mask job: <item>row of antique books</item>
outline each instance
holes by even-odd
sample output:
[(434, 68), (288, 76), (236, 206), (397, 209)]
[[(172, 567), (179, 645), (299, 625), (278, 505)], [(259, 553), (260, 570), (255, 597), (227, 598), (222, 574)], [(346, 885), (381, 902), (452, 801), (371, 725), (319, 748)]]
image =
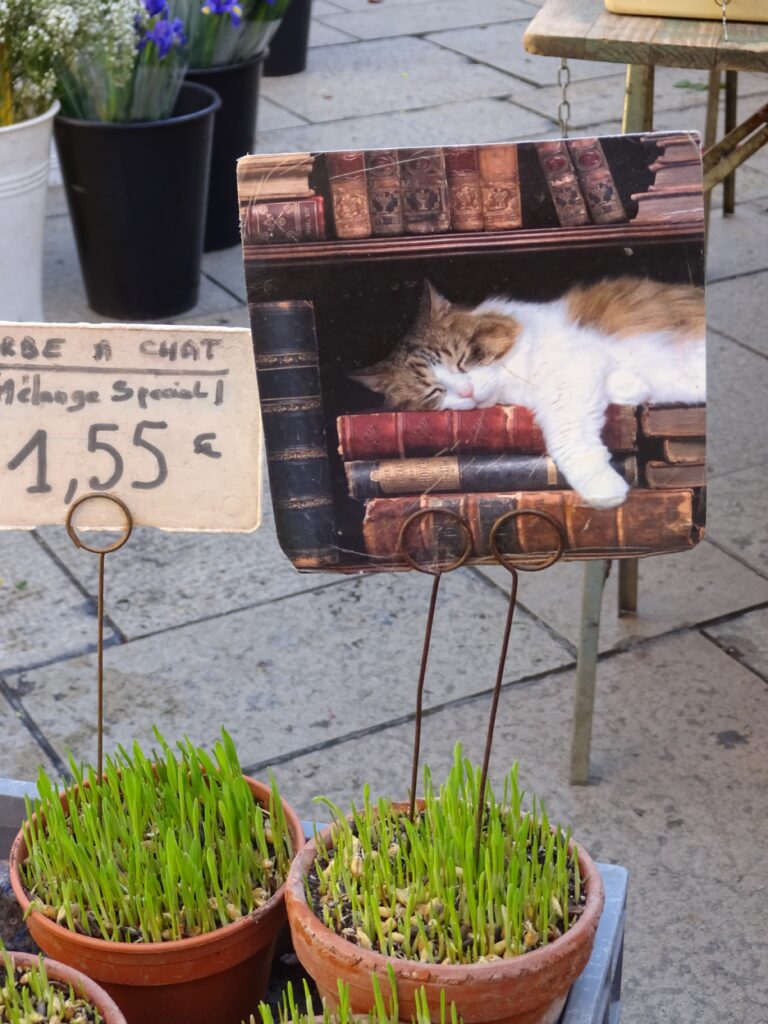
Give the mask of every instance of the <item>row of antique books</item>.
[[(350, 497), (365, 501), (363, 532), (367, 554), (383, 562), (397, 557), (401, 524), (417, 509), (446, 508), (465, 517), (471, 526), (475, 556), (487, 555), (490, 530), (495, 520), (511, 507), (538, 508), (551, 513), (565, 526), (569, 551), (618, 550), (629, 547), (675, 550), (690, 535), (694, 517), (694, 489), (705, 487), (705, 406), (609, 407), (602, 439), (613, 454), (612, 466), (633, 486), (626, 503), (618, 509), (599, 511), (586, 507), (546, 454), (543, 437), (529, 408), (510, 406), (479, 410), (434, 412), (378, 412), (340, 416), (336, 424)], [(543, 540), (541, 523), (520, 520), (517, 542), (521, 552)], [(416, 536), (426, 555), (438, 542), (437, 518), (424, 516)]]
[[(523, 197), (516, 144), (480, 146), (337, 152), (314, 157), (310, 154), (250, 157), (241, 174), (240, 187), (244, 241), (254, 246), (292, 242), (427, 234), (454, 231), (496, 231), (520, 228), (523, 224)], [(536, 152), (561, 226), (619, 223), (628, 219), (601, 143), (596, 138), (535, 142)]]

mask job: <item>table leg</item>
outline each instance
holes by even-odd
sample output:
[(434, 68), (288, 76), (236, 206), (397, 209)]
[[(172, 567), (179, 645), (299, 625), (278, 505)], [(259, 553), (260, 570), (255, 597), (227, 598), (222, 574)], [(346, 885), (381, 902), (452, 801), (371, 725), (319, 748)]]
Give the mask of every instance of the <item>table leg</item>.
[[(707, 108), (703, 146), (705, 152), (709, 150), (716, 142), (719, 107), (719, 99), (721, 76), (720, 70), (712, 70), (709, 75), (709, 80)], [(704, 199), (705, 229), (707, 235), (711, 206), (711, 190), (705, 192)]]
[(637, 613), (639, 574), (639, 559), (633, 558), (619, 560), (618, 614), (620, 617)]
[(622, 125), (622, 133), (644, 132), (651, 131), (653, 127), (654, 83), (655, 68), (651, 65), (627, 65), (627, 72), (624, 111)]
[[(725, 134), (730, 133), (737, 125), (737, 94), (738, 72), (727, 70), (726, 74), (725, 105)], [(736, 171), (734, 171), (723, 181), (723, 213), (726, 215), (735, 213), (735, 205)]]
[(578, 655), (576, 675), (576, 690), (572, 737), (570, 782), (575, 785), (585, 785), (588, 780), (597, 662), (599, 631), (603, 590), (610, 566), (610, 560), (594, 560), (585, 564)]

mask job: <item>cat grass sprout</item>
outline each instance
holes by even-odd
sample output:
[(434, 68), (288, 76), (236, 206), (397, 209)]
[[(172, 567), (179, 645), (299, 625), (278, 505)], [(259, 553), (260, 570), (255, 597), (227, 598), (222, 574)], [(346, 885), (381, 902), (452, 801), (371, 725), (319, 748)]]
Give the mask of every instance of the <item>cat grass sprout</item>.
[(86, 1000), (77, 995), (72, 986), (49, 980), (42, 955), (36, 967), (19, 967), (15, 965), (0, 942), (0, 1024), (98, 1024), (102, 1024), (103, 1019), (99, 1012)]
[(64, 809), (53, 781), (41, 770), (38, 780), (39, 801), (27, 803), (27, 821), (23, 827), (29, 856), (21, 864), (21, 878), (31, 898), (30, 908), (81, 934), (117, 942), (165, 942), (208, 933), (237, 920), (266, 903), (284, 882), (293, 851), (282, 804), (273, 778), (268, 811), (257, 804), (243, 775), (232, 739), (224, 730), (211, 756), (185, 739), (174, 752), (156, 730), (161, 749), (148, 758), (136, 743), (130, 753), (121, 746), (116, 757), (107, 759), (102, 783), (91, 766), (81, 771), (70, 756), (69, 762), (75, 785), (67, 789), (68, 812)]
[(331, 846), (317, 835), (318, 856), (305, 883), (308, 903), (326, 926), (354, 944), (393, 957), (430, 963), (469, 964), (519, 956), (557, 939), (575, 923), (584, 905), (576, 846), (570, 849), (570, 830), (551, 828), (544, 806), (532, 797), (530, 810), (523, 809), (516, 762), (505, 778), (502, 799), (497, 800), (489, 784), (483, 797), (484, 819), (478, 857), (474, 853), (476, 811), (479, 799), (480, 770), (463, 757), (458, 745), (449, 777), (436, 793), (428, 768), (424, 772), (424, 805), (411, 824), (406, 811), (381, 798), (374, 806), (366, 786), (362, 811), (353, 808), (350, 821), (334, 803), (321, 797), (333, 816)]
[[(295, 999), (290, 981), (278, 1009), (278, 1024), (317, 1024), (318, 1020), (325, 1024), (368, 1024), (398, 1024), (399, 1018), (396, 978), (391, 966), (387, 965), (389, 988), (389, 1000), (386, 1004), (377, 975), (371, 976), (374, 999), (374, 1006), (365, 1017), (353, 1013), (350, 1006), (349, 985), (339, 979), (337, 983), (338, 989), (338, 1007), (332, 1011), (324, 1000), (322, 1015), (315, 1015), (308, 983), (304, 980), (304, 1008)], [(439, 1016), (434, 1021), (428, 1005), (426, 992), (423, 987), (416, 991), (416, 1012), (411, 1024), (462, 1024), (453, 1002), (448, 1009), (445, 991), (441, 991)], [(261, 1024), (276, 1024), (271, 1007), (263, 1002), (259, 1007)], [(257, 1024), (256, 1019), (251, 1015), (249, 1024)]]

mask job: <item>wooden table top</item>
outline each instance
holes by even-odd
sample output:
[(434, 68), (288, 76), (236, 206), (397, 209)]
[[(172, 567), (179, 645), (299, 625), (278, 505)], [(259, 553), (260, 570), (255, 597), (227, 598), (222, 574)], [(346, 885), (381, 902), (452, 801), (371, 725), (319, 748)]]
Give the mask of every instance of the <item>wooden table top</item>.
[(547, 0), (528, 28), (524, 40), (525, 49), (533, 54), (632, 64), (704, 69), (751, 71), (768, 71), (768, 24), (730, 22), (728, 30), (729, 42), (724, 41), (721, 21), (616, 15), (607, 11), (602, 0)]

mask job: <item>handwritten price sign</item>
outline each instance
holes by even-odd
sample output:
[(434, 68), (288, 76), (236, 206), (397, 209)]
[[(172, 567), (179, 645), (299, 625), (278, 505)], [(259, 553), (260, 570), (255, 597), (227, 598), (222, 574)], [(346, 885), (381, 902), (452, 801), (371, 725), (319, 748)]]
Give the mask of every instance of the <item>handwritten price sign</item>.
[[(136, 523), (172, 530), (248, 532), (260, 523), (260, 419), (253, 352), (249, 331), (238, 329), (0, 323), (0, 528), (22, 528), (63, 523), (70, 504), (87, 492), (110, 492), (125, 501)], [(83, 507), (78, 526), (121, 528), (122, 514), (108, 502), (95, 502)]]

